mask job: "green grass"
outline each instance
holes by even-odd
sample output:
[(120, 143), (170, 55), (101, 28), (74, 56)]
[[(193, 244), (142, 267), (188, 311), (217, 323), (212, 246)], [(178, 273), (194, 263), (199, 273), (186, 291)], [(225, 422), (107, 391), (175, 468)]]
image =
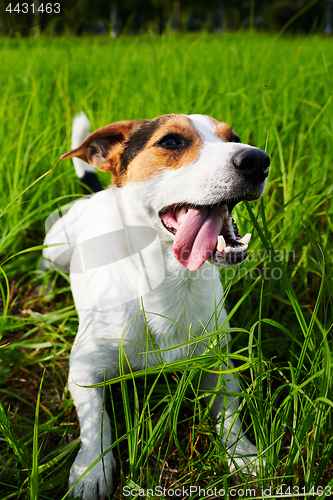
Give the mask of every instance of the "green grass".
[[(317, 498), (318, 487), (333, 486), (332, 310), (333, 142), (332, 84), (333, 40), (316, 37), (280, 38), (256, 33), (215, 36), (203, 33), (197, 36), (149, 36), (112, 40), (104, 38), (13, 39), (1, 41), (0, 105), (1, 265), (1, 323), (0, 401), (1, 457), (0, 486), (1, 498), (61, 499), (66, 496), (68, 472), (79, 445), (77, 420), (66, 386), (69, 352), (76, 332), (77, 318), (70, 296), (68, 278), (49, 271), (44, 277), (37, 271), (44, 234), (44, 221), (51, 211), (83, 193), (69, 162), (60, 162), (50, 171), (61, 154), (69, 150), (72, 117), (80, 110), (86, 111), (94, 129), (116, 120), (154, 117), (164, 113), (205, 113), (230, 123), (242, 140), (267, 150), (271, 157), (269, 183), (262, 202), (239, 205), (236, 218), (242, 235), (255, 226), (248, 263), (234, 276), (221, 274), (224, 285), (233, 284), (227, 296), (227, 307), (234, 332), (231, 358), (235, 360), (244, 398), (241, 407), (245, 428), (261, 452), (265, 450), (267, 465), (255, 483), (239, 472), (237, 488), (257, 487), (256, 496), (262, 498), (261, 488), (293, 488), (294, 498), (303, 498), (296, 491), (315, 492), (307, 498)], [(144, 487), (190, 485), (227, 490), (235, 486), (235, 476), (228, 473), (225, 454), (198, 389), (201, 370), (213, 369), (226, 353), (216, 355), (195, 360), (195, 366), (180, 362), (157, 370), (147, 370), (142, 379), (131, 374), (105, 385), (107, 395), (112, 386), (109, 414), (113, 415), (114, 441), (118, 466), (115, 498), (120, 498), (123, 485)], [(38, 278), (54, 280), (51, 289), (43, 288), (39, 295), (35, 290)], [(104, 186), (109, 183), (108, 175), (99, 174)], [(156, 377), (146, 377), (152, 371)]]

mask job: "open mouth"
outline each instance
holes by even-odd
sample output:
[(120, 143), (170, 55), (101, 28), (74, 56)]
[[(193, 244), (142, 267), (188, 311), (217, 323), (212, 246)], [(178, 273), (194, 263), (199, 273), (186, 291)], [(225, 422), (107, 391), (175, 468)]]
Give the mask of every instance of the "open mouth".
[(219, 265), (233, 265), (241, 263), (246, 259), (248, 245), (252, 234), (247, 234), (242, 238), (237, 227), (231, 216), (232, 208), (243, 199), (228, 200), (216, 205), (204, 206), (197, 206), (186, 204), (179, 204), (166, 207), (158, 213), (165, 228), (175, 235), (173, 246), (175, 258), (183, 265), (192, 271), (198, 270), (206, 260)]

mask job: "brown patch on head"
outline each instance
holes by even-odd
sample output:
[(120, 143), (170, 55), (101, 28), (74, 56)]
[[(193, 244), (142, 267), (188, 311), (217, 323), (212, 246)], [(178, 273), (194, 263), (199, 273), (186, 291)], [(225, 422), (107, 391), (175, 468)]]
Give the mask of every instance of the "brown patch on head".
[(216, 133), (218, 136), (219, 137), (226, 142), (229, 142), (231, 137), (232, 137), (232, 131), (231, 127), (227, 124), (223, 122), (220, 122), (216, 121), (215, 125), (215, 129)]
[(215, 131), (216, 135), (226, 142), (241, 142), (239, 136), (232, 130), (231, 126), (224, 122), (220, 122), (213, 118), (211, 118), (215, 126)]
[(60, 159), (65, 159), (77, 157), (98, 169), (102, 171), (110, 171), (113, 175), (113, 182), (118, 183), (120, 175), (121, 157), (124, 150), (124, 146), (125, 142), (132, 132), (141, 122), (131, 121), (119, 121), (101, 128), (89, 135), (79, 147), (61, 156)]
[(148, 122), (143, 122), (141, 126), (135, 130), (127, 142), (122, 159), (122, 185), (131, 182), (140, 182), (145, 181), (162, 171), (168, 169), (178, 169), (194, 161), (198, 156), (202, 142), (199, 133), (190, 120), (186, 115), (164, 115)]

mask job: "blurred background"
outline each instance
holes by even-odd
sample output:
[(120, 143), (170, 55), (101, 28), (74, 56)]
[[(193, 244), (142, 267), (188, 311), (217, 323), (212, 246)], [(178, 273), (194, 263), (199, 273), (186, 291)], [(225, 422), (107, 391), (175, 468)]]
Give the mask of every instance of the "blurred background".
[(93, 0), (65, 0), (46, 2), (39, 0), (26, 4), (3, 0), (4, 7), (1, 11), (0, 24), (0, 34), (9, 35), (18, 31), (28, 34), (28, 30), (33, 27), (38, 27), (38, 32), (46, 31), (53, 35), (68, 33), (78, 35), (85, 33), (116, 37), (122, 34), (136, 34), (148, 31), (162, 33), (167, 30), (185, 32), (206, 31), (220, 33), (252, 28), (268, 31), (276, 32), (282, 29), (292, 33), (322, 33), (332, 36), (333, 12), (333, 0), (261, 0), (212, 0), (208, 2), (204, 0)]

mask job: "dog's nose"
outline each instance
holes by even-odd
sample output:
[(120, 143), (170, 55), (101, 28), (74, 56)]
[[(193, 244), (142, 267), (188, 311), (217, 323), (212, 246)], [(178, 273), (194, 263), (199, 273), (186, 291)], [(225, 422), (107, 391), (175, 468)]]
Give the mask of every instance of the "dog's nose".
[(257, 148), (251, 149), (244, 149), (236, 153), (232, 158), (232, 162), (237, 172), (241, 173), (246, 179), (252, 182), (258, 183), (262, 182), (267, 178), (269, 171), (270, 159), (268, 155), (261, 150)]

